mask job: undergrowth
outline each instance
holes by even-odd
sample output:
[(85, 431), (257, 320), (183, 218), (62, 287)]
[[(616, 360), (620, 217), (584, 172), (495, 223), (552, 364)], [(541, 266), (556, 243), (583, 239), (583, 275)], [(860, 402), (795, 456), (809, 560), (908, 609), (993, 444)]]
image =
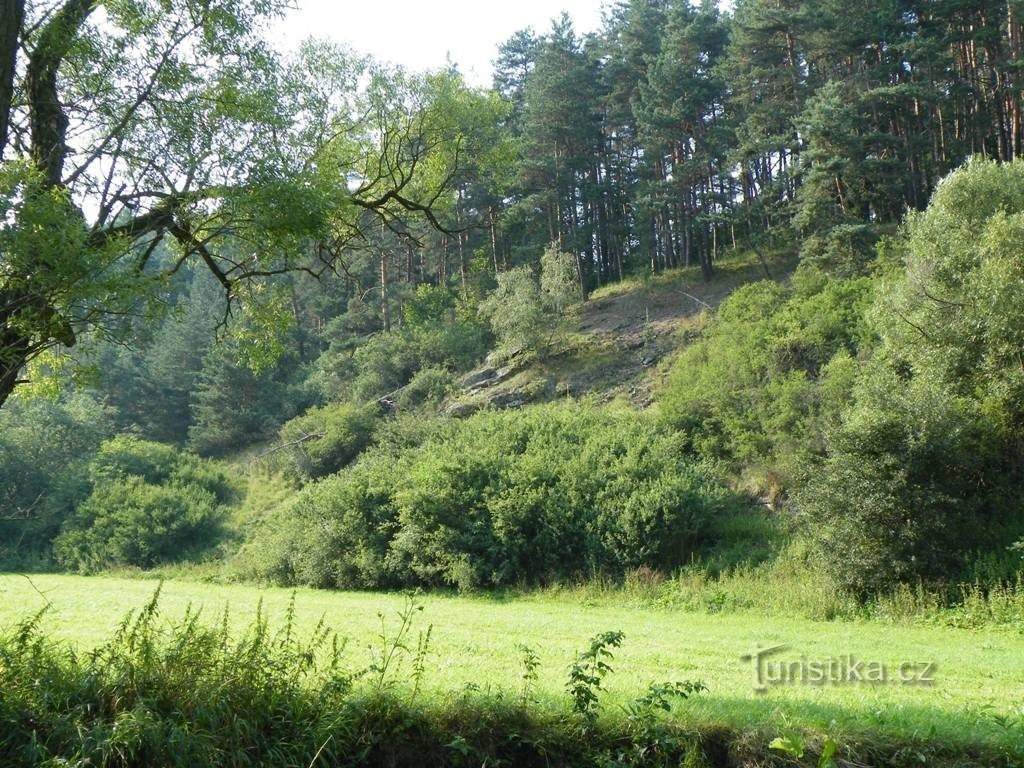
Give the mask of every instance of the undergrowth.
[(629, 646), (622, 632), (603, 632), (566, 667), (566, 699), (540, 702), (532, 694), (539, 661), (534, 650), (522, 647), (522, 690), (464, 690), (439, 697), (419, 697), (423, 678), (429, 674), (430, 628), (418, 629), (421, 606), (411, 595), (396, 618), (383, 615), (371, 662), (360, 668), (349, 663), (344, 640), (321, 621), (311, 633), (298, 633), (293, 604), (280, 628), (272, 628), (260, 610), (250, 628), (238, 636), (229, 631), (229, 614), (210, 624), (194, 609), (175, 622), (160, 615), (158, 590), (143, 609), (126, 617), (109, 641), (89, 652), (76, 652), (49, 639), (41, 630), (41, 612), (0, 637), (0, 763), (11, 768), (26, 766), (301, 766), (686, 766), (690, 767), (908, 765), (1011, 766), (1021, 755), (917, 742), (912, 747), (882, 743), (844, 743), (839, 736), (790, 727), (784, 732), (741, 733), (713, 725), (698, 727), (686, 723), (686, 701), (694, 696), (712, 695), (704, 682), (690, 680), (653, 683), (630, 704), (611, 708), (604, 700), (604, 680), (613, 673), (614, 656)]

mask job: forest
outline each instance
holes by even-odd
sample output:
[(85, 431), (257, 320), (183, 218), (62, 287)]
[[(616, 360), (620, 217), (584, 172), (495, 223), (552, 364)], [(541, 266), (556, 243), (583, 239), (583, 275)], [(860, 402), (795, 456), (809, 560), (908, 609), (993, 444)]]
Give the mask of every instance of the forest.
[[(580, 34), (568, 13), (513, 35), (495, 51), (493, 85), (473, 87), (454, 64), (416, 73), (320, 39), (282, 55), (267, 40), (288, 7), (274, 0), (0, 0), (0, 570), (68, 592), (117, 579), (252, 590), (331, 590), (393, 597), (402, 591), (466, 602), (468, 616), (494, 601), (534, 610), (545, 599), (566, 615), (593, 602), (716, 620), (851, 622), (870, 639), (892, 625), (993, 633), (993, 644), (1018, 642), (1024, 624), (1024, 224), (1022, 5), (1015, 1), (615, 0), (595, 33)], [(770, 714), (712, 712), (721, 733), (685, 714), (690, 700), (714, 695), (714, 679), (654, 687), (606, 723), (596, 713), (619, 633), (597, 635), (570, 672), (571, 716), (531, 699), (417, 704), (432, 631), (411, 639), (411, 607), (379, 658), (408, 655), (412, 677), (390, 686), (384, 661), (368, 666), (372, 694), (320, 663), (331, 643), (318, 625), (305, 647), (291, 635), (295, 596), (280, 645), (261, 618), (232, 651), (229, 628), (202, 630), (189, 614), (166, 638), (155, 627), (156, 597), (88, 661), (62, 655), (57, 622), (0, 614), (0, 745), (17, 765), (307, 764), (414, 765), (420, 749), (439, 765), (1022, 765), (1024, 713), (1001, 688), (969, 724), (922, 698), (912, 722), (832, 733), (863, 702), (842, 701), (776, 733)], [(285, 728), (242, 763), (234, 741), (171, 741), (170, 722), (197, 705), (173, 678), (174, 653), (185, 647), (212, 690), (234, 664), (281, 666), (283, 679), (246, 680), (232, 706), (257, 723), (280, 705)], [(112, 696), (98, 711), (70, 705), (73, 717), (28, 683), (46, 669), (54, 700)], [(144, 677), (153, 691), (120, 711), (116, 693), (124, 675)], [(147, 718), (124, 746), (104, 729), (141, 706)], [(507, 717), (520, 718), (523, 743), (491, 739)], [(521, 645), (524, 691), (537, 684), (538, 658)], [(224, 730), (231, 709), (202, 714), (211, 735)], [(308, 695), (332, 702), (313, 718)], [(1020, 663), (999, 673), (1020, 687)]]

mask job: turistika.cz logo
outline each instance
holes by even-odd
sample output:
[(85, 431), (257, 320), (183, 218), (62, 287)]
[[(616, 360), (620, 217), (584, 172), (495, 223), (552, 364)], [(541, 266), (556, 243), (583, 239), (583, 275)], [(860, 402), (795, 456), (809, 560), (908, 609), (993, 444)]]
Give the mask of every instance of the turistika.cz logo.
[(804, 685), (809, 686), (876, 685), (896, 685), (929, 687), (935, 685), (936, 663), (919, 661), (907, 661), (891, 664), (886, 662), (861, 660), (852, 654), (831, 656), (826, 659), (809, 659), (805, 654), (795, 659), (776, 658), (791, 647), (788, 643), (764, 648), (759, 647), (752, 653), (742, 656), (740, 660), (750, 664), (754, 691), (762, 693), (775, 687)]

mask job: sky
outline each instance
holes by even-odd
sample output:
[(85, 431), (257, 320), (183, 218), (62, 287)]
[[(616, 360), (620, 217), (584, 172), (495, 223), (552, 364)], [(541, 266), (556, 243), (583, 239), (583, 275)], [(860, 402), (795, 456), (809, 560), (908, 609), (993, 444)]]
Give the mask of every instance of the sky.
[(379, 60), (400, 64), (412, 70), (436, 69), (445, 65), (449, 56), (471, 84), (490, 86), (492, 67), (498, 45), (520, 29), (531, 26), (538, 32), (547, 31), (552, 19), (565, 10), (572, 16), (580, 33), (596, 31), (601, 24), (601, 9), (606, 0), (413, 0), (296, 0), (298, 8), (289, 12), (275, 32), (283, 49), (292, 49), (309, 36), (345, 43)]

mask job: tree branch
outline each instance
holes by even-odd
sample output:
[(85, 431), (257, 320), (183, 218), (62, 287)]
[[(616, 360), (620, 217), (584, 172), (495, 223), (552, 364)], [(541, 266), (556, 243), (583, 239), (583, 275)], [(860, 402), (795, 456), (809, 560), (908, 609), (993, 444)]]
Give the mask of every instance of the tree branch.
[(27, 74), (33, 159), (50, 186), (59, 186), (62, 177), (64, 161), (68, 151), (66, 140), (69, 122), (59, 98), (58, 87), (58, 76), (61, 65), (67, 56), (82, 26), (98, 4), (98, 0), (68, 0), (40, 32), (38, 41), (29, 58)]

